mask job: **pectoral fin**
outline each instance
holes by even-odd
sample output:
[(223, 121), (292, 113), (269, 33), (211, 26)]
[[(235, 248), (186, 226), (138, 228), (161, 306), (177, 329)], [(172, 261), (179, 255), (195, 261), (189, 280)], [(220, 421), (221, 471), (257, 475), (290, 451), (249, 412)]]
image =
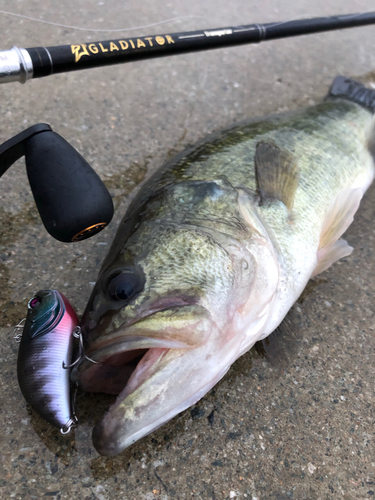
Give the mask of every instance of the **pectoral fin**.
[(312, 277), (320, 273), (329, 268), (331, 264), (344, 257), (350, 255), (353, 250), (345, 240), (339, 239), (353, 221), (356, 212), (359, 206), (363, 194), (361, 188), (343, 190), (337, 197), (327, 214), (322, 230), (319, 247), (317, 255), (318, 263), (312, 275)]
[(272, 141), (260, 141), (256, 147), (255, 159), (254, 157), (258, 189), (263, 203), (268, 198), (280, 199), (290, 211), (293, 207), (295, 194), (298, 185), (299, 177), (298, 167), (295, 155), (280, 147)]
[(329, 268), (332, 264), (338, 260), (351, 254), (353, 250), (353, 247), (349, 246), (347, 242), (343, 239), (339, 239), (329, 247), (318, 251), (318, 264), (313, 273), (311, 277), (313, 277), (319, 274)]

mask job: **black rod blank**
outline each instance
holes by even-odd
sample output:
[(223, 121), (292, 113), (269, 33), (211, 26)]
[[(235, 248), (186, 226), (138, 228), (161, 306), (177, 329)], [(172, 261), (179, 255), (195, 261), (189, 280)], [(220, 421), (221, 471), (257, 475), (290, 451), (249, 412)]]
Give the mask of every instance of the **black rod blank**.
[[(367, 25), (375, 24), (375, 11), (367, 13), (315, 18), (263, 24), (254, 24), (234, 27), (157, 35), (127, 38), (90, 43), (22, 49), (14, 48), (9, 51), (0, 52), (0, 82), (13, 81), (26, 81), (27, 79), (47, 76), (53, 74), (159, 57), (252, 43), (258, 43), (264, 40), (270, 40)], [(14, 61), (16, 50), (20, 66), (19, 74), (16, 78), (17, 70), (12, 70), (12, 76), (9, 72), (3, 77), (4, 60), (8, 54)]]

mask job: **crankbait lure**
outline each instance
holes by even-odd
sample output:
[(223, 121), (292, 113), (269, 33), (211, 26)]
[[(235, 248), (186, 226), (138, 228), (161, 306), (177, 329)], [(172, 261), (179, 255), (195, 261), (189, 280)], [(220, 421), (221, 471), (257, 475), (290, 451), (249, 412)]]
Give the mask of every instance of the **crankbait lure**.
[(53, 425), (59, 427), (62, 433), (68, 433), (77, 421), (74, 411), (70, 388), (70, 369), (73, 353), (74, 337), (80, 337), (78, 324), (79, 320), (71, 305), (64, 295), (55, 290), (41, 290), (28, 302), (28, 312), (20, 342), (17, 365), (17, 372), (19, 385), (25, 399), (40, 416)]

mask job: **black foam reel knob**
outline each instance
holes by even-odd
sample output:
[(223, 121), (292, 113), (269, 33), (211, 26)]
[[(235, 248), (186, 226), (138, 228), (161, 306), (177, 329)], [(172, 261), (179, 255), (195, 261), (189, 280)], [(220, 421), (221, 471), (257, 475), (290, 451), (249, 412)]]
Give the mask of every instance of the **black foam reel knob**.
[(81, 155), (64, 139), (59, 135), (51, 130), (36, 134), (24, 142), (27, 172), (31, 188), (43, 223), (48, 232), (55, 238), (64, 242), (78, 241), (89, 237), (103, 229), (111, 220), (113, 215), (113, 203), (110, 195), (100, 178)]

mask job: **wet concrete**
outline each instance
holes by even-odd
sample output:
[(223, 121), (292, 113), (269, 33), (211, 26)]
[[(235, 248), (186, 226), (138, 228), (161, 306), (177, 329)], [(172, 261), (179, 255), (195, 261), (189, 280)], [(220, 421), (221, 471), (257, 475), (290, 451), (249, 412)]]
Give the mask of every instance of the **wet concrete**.
[[(221, 499), (236, 498), (284, 500), (293, 499), (363, 499), (375, 496), (374, 390), (375, 319), (373, 310), (375, 254), (374, 205), (375, 187), (370, 189), (346, 237), (356, 252), (314, 280), (289, 314), (289, 327), (282, 354), (277, 343), (270, 360), (252, 351), (240, 358), (220, 383), (195, 406), (113, 459), (100, 458), (91, 445), (91, 428), (114, 399), (107, 396), (78, 394), (80, 424), (72, 435), (62, 436), (31, 411), (23, 400), (16, 379), (17, 344), (12, 339), (13, 326), (24, 317), (27, 301), (37, 289), (54, 287), (64, 292), (81, 314), (120, 219), (141, 183), (173, 154), (208, 133), (249, 117), (300, 107), (320, 100), (335, 74), (360, 75), (375, 69), (373, 44), (375, 28), (370, 27), (247, 46), (54, 76), (20, 85), (12, 84), (0, 87), (2, 116), (0, 142), (37, 122), (47, 122), (76, 147), (104, 179), (114, 197), (117, 215), (109, 228), (89, 241), (70, 245), (58, 244), (45, 232), (38, 217), (27, 182), (23, 161), (19, 161), (0, 181), (0, 356), (1, 404), (0, 415), (0, 498), (166, 499)], [(138, 26), (178, 16), (202, 16), (126, 33), (131, 36), (371, 10), (374, 3), (369, 0), (280, 2), (276, 0), (217, 2), (117, 2), (113, 0), (77, 3), (70, 0), (61, 3), (5, 0), (0, 8), (64, 24), (103, 28)], [(87, 33), (36, 23), (0, 14), (1, 48), (67, 44), (114, 37), (110, 34)]]

